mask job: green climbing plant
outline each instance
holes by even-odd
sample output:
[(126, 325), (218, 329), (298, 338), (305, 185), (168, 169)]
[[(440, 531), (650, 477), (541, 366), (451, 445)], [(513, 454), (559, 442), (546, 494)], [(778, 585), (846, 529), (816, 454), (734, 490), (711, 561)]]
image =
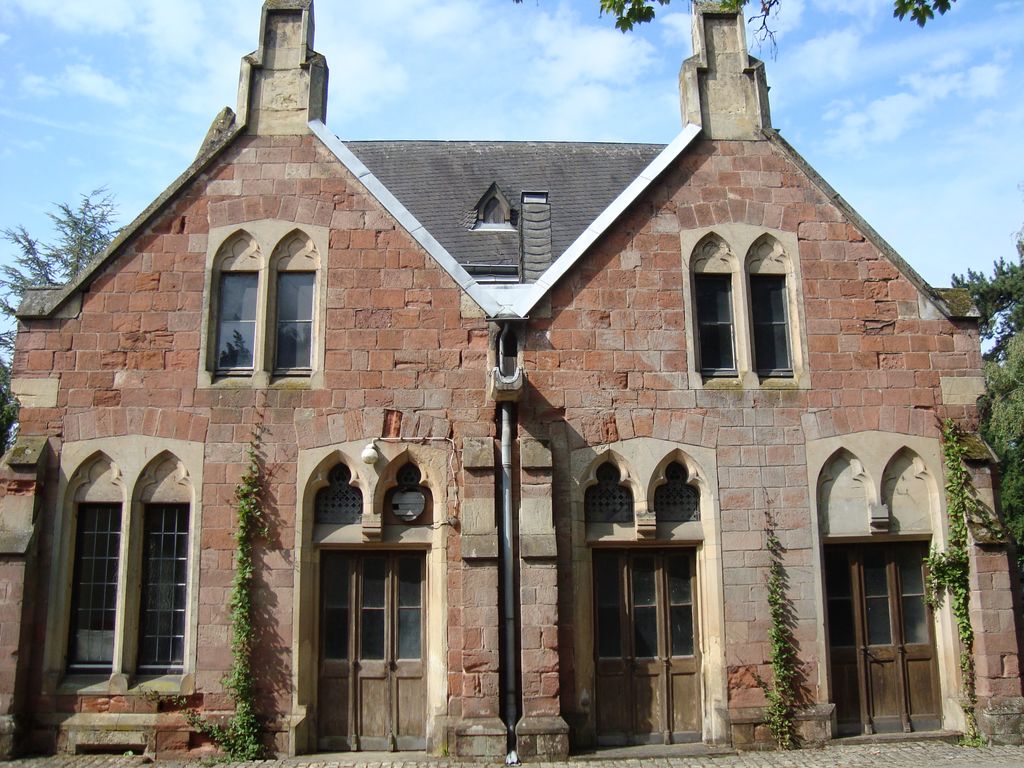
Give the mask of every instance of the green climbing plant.
[(768, 636), (770, 648), (770, 662), (773, 677), (771, 685), (758, 676), (758, 682), (764, 691), (766, 699), (765, 722), (773, 738), (781, 749), (796, 749), (799, 745), (796, 726), (799, 680), (799, 663), (792, 631), (794, 621), (792, 605), (788, 595), (788, 580), (783, 561), (784, 548), (775, 530), (775, 521), (770, 510), (766, 510), (765, 517), (766, 547), (770, 557), (770, 564), (766, 578), (767, 598), (770, 616)]
[(983, 743), (975, 715), (977, 700), (975, 687), (974, 634), (969, 615), (970, 599), (970, 571), (967, 520), (984, 514), (964, 462), (965, 450), (962, 431), (950, 418), (942, 422), (943, 452), (946, 478), (945, 489), (949, 527), (949, 541), (944, 552), (933, 547), (926, 559), (927, 573), (927, 600), (934, 607), (940, 606), (948, 594), (961, 645), (960, 662), (962, 674), (962, 706), (965, 716), (966, 726), (962, 741), (965, 745), (979, 745)]
[(247, 450), (247, 467), (235, 489), (237, 520), (235, 539), (234, 575), (229, 601), (232, 637), (231, 642), (232, 664), (223, 682), (235, 705), (234, 714), (224, 723), (213, 723), (194, 709), (186, 710), (185, 717), (190, 726), (209, 737), (233, 760), (247, 761), (263, 758), (265, 751), (262, 740), (262, 730), (255, 706), (255, 678), (252, 665), (253, 644), (257, 634), (254, 618), (253, 591), (254, 574), (253, 546), (255, 539), (267, 537), (268, 531), (263, 505), (264, 475), (259, 453), (260, 431), (258, 426), (254, 431)]

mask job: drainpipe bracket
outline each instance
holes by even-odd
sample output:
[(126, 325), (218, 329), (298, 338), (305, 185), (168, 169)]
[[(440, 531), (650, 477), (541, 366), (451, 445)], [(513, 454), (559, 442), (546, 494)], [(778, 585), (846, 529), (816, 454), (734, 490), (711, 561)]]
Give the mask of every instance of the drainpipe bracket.
[(522, 368), (517, 368), (513, 376), (503, 376), (497, 367), (494, 367), (488, 381), (488, 397), (498, 402), (517, 402), (525, 389), (526, 376)]

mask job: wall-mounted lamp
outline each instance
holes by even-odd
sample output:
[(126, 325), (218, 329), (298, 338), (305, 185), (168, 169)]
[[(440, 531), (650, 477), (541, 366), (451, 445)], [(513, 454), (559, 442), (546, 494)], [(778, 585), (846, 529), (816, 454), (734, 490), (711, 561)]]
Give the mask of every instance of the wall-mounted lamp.
[(374, 465), (379, 460), (380, 455), (372, 439), (361, 452), (361, 458), (364, 463), (368, 465)]

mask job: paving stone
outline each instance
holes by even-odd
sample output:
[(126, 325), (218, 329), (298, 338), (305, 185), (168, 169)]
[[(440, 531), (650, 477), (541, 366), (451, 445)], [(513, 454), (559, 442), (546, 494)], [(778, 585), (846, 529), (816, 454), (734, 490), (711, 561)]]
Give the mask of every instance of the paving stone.
[[(926, 768), (1023, 767), (1024, 763), (1024, 747), (1001, 746), (969, 748), (936, 741), (875, 744), (838, 745), (792, 752), (754, 752), (708, 755), (664, 756), (641, 758), (616, 757), (609, 759), (598, 753), (574, 757), (564, 762), (528, 762), (523, 764), (537, 768), (578, 768), (589, 765), (599, 768)], [(378, 753), (354, 753), (348, 754), (317, 755), (243, 763), (218, 763), (219, 768), (459, 768), (463, 766), (501, 766), (503, 762), (492, 760), (477, 761), (428, 756), (421, 753), (403, 753), (391, 756)], [(20, 759), (6, 763), (11, 768), (138, 768), (147, 762), (141, 757), (101, 755), (64, 756)], [(211, 765), (207, 758), (201, 761), (163, 760), (158, 764), (167, 768)]]

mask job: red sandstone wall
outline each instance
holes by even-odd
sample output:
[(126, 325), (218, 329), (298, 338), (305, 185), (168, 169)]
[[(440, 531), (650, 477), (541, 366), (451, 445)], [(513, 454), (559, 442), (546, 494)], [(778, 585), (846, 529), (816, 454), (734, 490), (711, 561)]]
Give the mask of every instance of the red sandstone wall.
[[(380, 435), (385, 407), (406, 412), (403, 434), (461, 437), (493, 434), (493, 410), (485, 401), (486, 322), (461, 317), (459, 288), (312, 137), (241, 138), (91, 282), (79, 318), (23, 323), (14, 362), (16, 376), (61, 376), (57, 409), (23, 409), (22, 432), (51, 435), (56, 452), (62, 442), (133, 433), (206, 442), (196, 684), (210, 709), (225, 707), (220, 681), (230, 661), (227, 595), (232, 573), (233, 491), (243, 469), (245, 445), (257, 420), (265, 421), (264, 446), (270, 474), (269, 512), (273, 522), (269, 545), (258, 550), (259, 609), (268, 630), (256, 653), (265, 708), (283, 714), (290, 711), (295, 476), (297, 449)], [(327, 266), (328, 294), (324, 390), (196, 389), (208, 229), (270, 217), (331, 227)], [(450, 545), (449, 677), (453, 714), (495, 710), (497, 633), (479, 628), (497, 626), (496, 609), (464, 607), (460, 595), (494, 592), (492, 568), (463, 569), (456, 537)], [(49, 496), (41, 552), (48, 573), (57, 467), (48, 468)], [(37, 697), (30, 706), (41, 710), (90, 708), (92, 704), (69, 695), (56, 702)], [(44, 645), (46, 606), (42, 598), (36, 606), (36, 649)], [(40, 690), (41, 659), (35, 658), (33, 690)]]
[[(133, 433), (206, 442), (197, 683), (209, 708), (221, 708), (220, 679), (229, 662), (226, 592), (231, 579), (233, 494), (252, 426), (263, 417), (273, 523), (270, 545), (259, 553), (260, 604), (269, 631), (258, 650), (265, 707), (282, 714), (289, 711), (296, 450), (380, 435), (385, 407), (404, 411), (409, 435), (492, 436), (494, 407), (485, 398), (486, 323), (461, 317), (459, 289), (314, 139), (243, 138), (190, 187), (91, 284), (78, 319), (25, 322), (17, 340), (15, 375), (61, 376), (58, 408), (23, 410), (22, 432), (50, 435), (57, 451), (61, 442)], [(637, 436), (653, 436), (717, 449), (725, 567), (730, 708), (761, 705), (754, 673), (765, 675), (767, 612), (763, 589), (765, 505), (776, 511), (800, 623), (797, 633), (808, 682), (818, 680), (814, 613), (804, 440), (870, 429), (935, 437), (937, 416), (974, 419), (973, 408), (941, 406), (938, 376), (980, 374), (976, 331), (945, 320), (898, 319), (897, 302), (917, 302), (917, 291), (776, 148), (767, 142), (701, 142), (655, 185), (551, 293), (551, 316), (532, 319), (524, 358), (532, 391), (520, 411), (524, 429), (567, 450)], [(325, 382), (323, 390), (196, 389), (207, 230), (265, 217), (330, 227)], [(728, 221), (797, 232), (812, 389), (729, 392), (689, 389), (679, 230)], [(498, 714), (496, 572), (490, 565), (463, 565), (457, 536), (448, 538), (448, 679), (451, 717)], [(568, 711), (574, 700), (572, 638), (571, 607), (574, 593), (566, 512), (569, 489), (555, 474), (554, 493), (559, 542), (559, 617), (542, 626), (534, 616), (521, 639), (538, 664), (527, 675), (536, 714), (551, 714), (557, 696)], [(52, 465), (41, 546), (43, 573), (48, 573), (57, 468)], [(35, 699), (31, 706), (43, 711), (114, 706), (67, 697)], [(465, 495), (493, 496), (493, 486), (463, 473)], [(35, 607), (35, 649), (43, 648), (46, 607), (41, 597)], [(549, 574), (536, 572), (520, 588), (552, 591)], [(35, 656), (32, 690), (40, 691), (41, 659)], [(560, 685), (550, 661), (561, 647)], [(1015, 674), (1008, 655), (999, 675)]]

